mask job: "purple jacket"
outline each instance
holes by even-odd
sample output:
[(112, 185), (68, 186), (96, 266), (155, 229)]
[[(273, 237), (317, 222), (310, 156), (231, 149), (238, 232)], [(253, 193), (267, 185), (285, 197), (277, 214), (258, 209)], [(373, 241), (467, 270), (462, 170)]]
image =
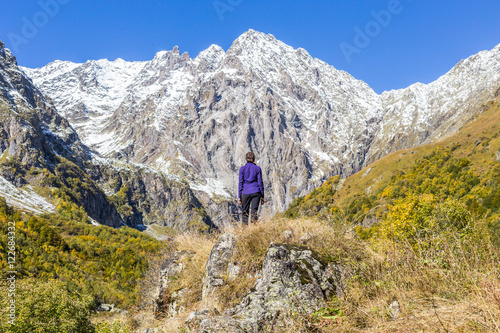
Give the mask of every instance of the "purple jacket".
[(264, 196), (264, 187), (262, 177), (261, 168), (253, 163), (248, 162), (248, 163), (240, 168), (239, 173), (239, 179), (238, 198), (241, 198), (242, 194), (251, 194), (260, 192), (263, 198)]

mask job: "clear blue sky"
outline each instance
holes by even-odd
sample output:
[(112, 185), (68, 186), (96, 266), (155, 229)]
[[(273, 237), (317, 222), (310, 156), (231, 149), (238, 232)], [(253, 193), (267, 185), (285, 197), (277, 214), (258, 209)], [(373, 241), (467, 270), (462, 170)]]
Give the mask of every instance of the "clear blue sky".
[[(373, 0), (367, 1), (345, 0), (304, 1), (222, 0), (135, 1), (129, 0), (16, 0), (3, 2), (0, 14), (0, 39), (14, 51), (20, 65), (31, 67), (39, 67), (57, 59), (83, 62), (89, 59), (107, 58), (111, 60), (119, 57), (128, 60), (150, 60), (159, 50), (170, 50), (177, 44), (182, 52), (186, 51), (193, 57), (211, 44), (218, 44), (226, 50), (239, 35), (249, 29), (270, 33), (293, 47), (303, 47), (312, 55), (365, 81), (378, 92), (405, 87), (418, 81), (428, 83), (445, 73), (460, 60), (485, 49), (490, 49), (500, 43), (500, 0), (463, 0), (447, 1), (413, 0), (396, 0)], [(372, 14), (392, 8), (391, 17), (382, 15), (378, 24)], [(358, 30), (365, 32), (367, 28), (371, 37), (354, 39)], [(348, 49), (349, 57), (344, 56)]]

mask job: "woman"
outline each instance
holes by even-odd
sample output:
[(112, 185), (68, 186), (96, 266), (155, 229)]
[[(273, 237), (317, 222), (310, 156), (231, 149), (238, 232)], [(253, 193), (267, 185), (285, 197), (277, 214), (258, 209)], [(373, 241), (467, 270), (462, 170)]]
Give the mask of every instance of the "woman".
[(249, 151), (246, 155), (246, 165), (242, 166), (239, 171), (239, 190), (238, 188), (239, 195), (239, 204), (242, 205), (243, 210), (242, 215), (242, 224), (248, 224), (249, 214), (251, 211), (251, 222), (256, 222), (259, 204), (264, 204), (264, 189), (261, 168), (255, 164), (255, 154)]

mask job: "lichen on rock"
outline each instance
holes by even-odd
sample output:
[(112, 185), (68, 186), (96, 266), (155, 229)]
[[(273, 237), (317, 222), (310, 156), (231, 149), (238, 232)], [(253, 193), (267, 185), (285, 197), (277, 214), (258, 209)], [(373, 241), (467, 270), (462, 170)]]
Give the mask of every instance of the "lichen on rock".
[(153, 312), (155, 317), (165, 316), (173, 316), (184, 309), (178, 305), (182, 300), (185, 293), (184, 289), (173, 291), (171, 289), (171, 281), (177, 277), (180, 274), (184, 267), (183, 261), (187, 260), (196, 254), (192, 251), (178, 251), (164, 261), (160, 269), (159, 280), (158, 286), (153, 298)]
[(230, 265), (230, 261), (233, 256), (235, 250), (236, 242), (234, 235), (230, 233), (224, 233), (213, 248), (207, 261), (205, 277), (203, 281), (202, 298), (205, 300), (211, 296), (217, 288), (223, 285), (228, 276), (228, 269)]
[[(214, 317), (205, 316), (197, 321), (198, 325), (193, 325), (193, 319), (188, 322), (193, 332), (214, 332), (219, 331), (244, 332), (260, 332), (264, 329), (272, 329), (275, 325), (279, 325), (280, 316), (285, 313), (293, 312), (310, 314), (326, 306), (326, 301), (334, 295), (342, 295), (343, 275), (340, 265), (326, 264), (318, 259), (319, 255), (306, 247), (296, 245), (271, 243), (269, 247), (255, 286), (247, 296), (236, 306), (225, 311), (222, 315)], [(220, 246), (216, 245), (212, 253), (219, 253)], [(196, 317), (193, 313), (191, 317)]]

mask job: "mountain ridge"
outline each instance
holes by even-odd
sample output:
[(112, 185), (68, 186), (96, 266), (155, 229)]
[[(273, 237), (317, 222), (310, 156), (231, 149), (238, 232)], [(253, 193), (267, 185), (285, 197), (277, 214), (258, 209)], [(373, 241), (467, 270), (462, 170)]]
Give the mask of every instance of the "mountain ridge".
[(79, 220), (89, 223), (98, 223), (116, 227), (123, 225), (134, 227), (153, 222), (181, 230), (188, 227), (201, 229), (210, 228), (213, 224), (201, 204), (194, 196), (191, 190), (183, 184), (167, 178), (156, 170), (134, 164), (120, 165), (110, 160), (102, 160), (81, 141), (78, 134), (66, 119), (59, 114), (49, 97), (45, 96), (19, 68), (15, 57), (1, 43), (0, 53), (0, 196), (4, 197), (8, 203), (27, 211), (39, 214), (56, 212), (60, 214), (77, 214)]
[[(39, 69), (20, 68), (32, 79), (26, 78), (25, 87), (36, 86), (45, 102), (54, 106), (89, 150), (84, 167), (80, 165), (107, 195), (119, 201), (121, 218), (129, 225), (150, 224), (159, 218), (165, 226), (179, 225), (173, 219), (181, 218), (181, 211), (193, 211), (182, 218), (181, 227), (192, 217), (204, 224), (230, 223), (238, 214), (236, 201), (237, 173), (245, 152), (251, 149), (257, 153), (257, 163), (263, 168), (268, 204), (264, 208), (264, 215), (285, 210), (294, 198), (307, 194), (333, 175), (349, 176), (381, 157), (399, 149), (409, 148), (435, 141), (452, 134), (479, 114), (481, 105), (491, 99), (500, 86), (500, 45), (489, 51), (484, 51), (461, 62), (442, 77), (429, 85), (418, 83), (404, 89), (377, 94), (365, 83), (311, 56), (303, 49), (294, 49), (272, 36), (251, 30), (237, 38), (228, 50), (212, 45), (193, 59), (175, 47), (170, 51), (159, 51), (151, 61), (138, 62), (91, 60), (81, 64), (57, 61)], [(131, 171), (148, 170), (154, 174), (137, 173), (138, 179), (129, 178), (127, 168)]]
[(61, 117), (50, 101), (32, 84), (30, 79), (18, 68), (16, 58), (0, 43), (0, 118), (1, 148), (0, 179), (2, 183), (0, 191), (9, 202), (36, 212), (49, 212), (55, 210), (54, 205), (37, 194), (34, 188), (58, 184), (60, 189), (59, 198), (70, 197), (87, 211), (90, 217), (115, 227), (120, 225), (120, 218), (115, 208), (108, 203), (104, 194), (82, 171), (91, 158), (90, 150), (81, 143), (77, 134), (66, 119)]
[[(170, 51), (159, 51), (151, 61), (128, 63), (119, 59), (115, 65), (99, 60), (78, 65), (66, 64), (67, 71), (52, 72), (53, 78), (48, 80), (46, 73), (54, 70), (54, 63), (39, 69), (24, 69), (47, 95), (51, 97), (81, 135), (84, 142), (103, 156), (152, 166), (173, 178), (187, 181), (192, 189), (203, 189), (211, 198), (217, 193), (230, 201), (235, 197), (235, 174), (246, 150), (255, 150), (266, 173), (266, 186), (270, 191), (271, 211), (283, 211), (295, 196), (305, 194), (334, 174), (350, 175), (371, 162), (393, 151), (437, 140), (453, 133), (474, 116), (466, 113), (488, 100), (500, 85), (500, 45), (489, 51), (484, 51), (461, 62), (439, 79), (428, 85), (417, 83), (407, 88), (376, 94), (366, 83), (311, 56), (303, 49), (294, 49), (270, 35), (250, 30), (236, 39), (226, 51), (214, 44), (191, 59), (187, 53), (180, 54), (178, 46)], [(122, 90), (115, 94), (106, 84), (116, 83)], [(114, 71), (121, 66), (135, 68), (126, 72)], [(279, 177), (282, 169), (290, 170), (290, 175)], [(130, 81), (113, 79), (126, 74)], [(492, 69), (483, 72), (483, 66), (490, 64)], [(65, 88), (53, 88), (57, 83)]]
[(484, 105), (481, 114), (471, 122), (464, 126), (455, 134), (435, 143), (422, 145), (414, 148), (396, 151), (383, 157), (346, 179), (332, 177), (320, 187), (303, 197), (298, 197), (285, 213), (287, 217), (310, 216), (349, 221), (356, 225), (368, 228), (377, 223), (397, 200), (401, 200), (412, 195), (434, 195), (437, 201), (459, 200), (475, 219), (483, 218), (498, 226), (498, 202), (500, 195), (498, 176), (500, 153), (499, 127), (500, 123), (500, 88), (496, 98)]

